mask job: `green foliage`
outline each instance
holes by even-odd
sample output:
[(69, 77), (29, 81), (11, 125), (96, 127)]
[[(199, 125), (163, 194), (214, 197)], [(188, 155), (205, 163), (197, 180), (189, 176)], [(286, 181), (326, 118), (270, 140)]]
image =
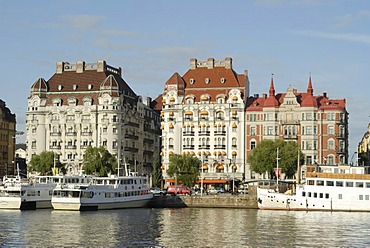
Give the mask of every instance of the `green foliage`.
[[(54, 156), (55, 156), (54, 152), (50, 151), (44, 151), (39, 154), (33, 156), (29, 164), (28, 170), (32, 172), (37, 172), (41, 175), (45, 175), (52, 174), (52, 169), (54, 166)], [(55, 161), (55, 164), (56, 168), (63, 169), (63, 165), (59, 161)]]
[(83, 165), (83, 169), (86, 174), (101, 176), (107, 176), (109, 172), (110, 173), (116, 173), (117, 168), (118, 166), (116, 158), (111, 155), (106, 149), (105, 147), (93, 147), (89, 146), (86, 150), (83, 157), (84, 159)]
[[(281, 168), (283, 173), (290, 177), (294, 175), (297, 171), (298, 149), (299, 149), (297, 143), (293, 142), (288, 142), (281, 140), (274, 140), (276, 141), (268, 140), (262, 140), (253, 151), (253, 153), (248, 157), (248, 161), (250, 165), (252, 170), (258, 173), (269, 173), (271, 177), (274, 177), (274, 169), (277, 165), (277, 148), (279, 148), (279, 168)], [(300, 154), (300, 157), (303, 158), (303, 154), (299, 150)]]
[(201, 162), (197, 157), (193, 156), (175, 154), (170, 157), (169, 169), (168, 167), (167, 171), (166, 171), (169, 176), (172, 177), (176, 176), (178, 184), (183, 184), (189, 187), (193, 187), (195, 184), (200, 175), (199, 168)]
[(158, 154), (154, 154), (153, 161), (153, 186), (157, 186), (159, 187), (161, 183), (162, 173), (159, 157), (159, 155)]

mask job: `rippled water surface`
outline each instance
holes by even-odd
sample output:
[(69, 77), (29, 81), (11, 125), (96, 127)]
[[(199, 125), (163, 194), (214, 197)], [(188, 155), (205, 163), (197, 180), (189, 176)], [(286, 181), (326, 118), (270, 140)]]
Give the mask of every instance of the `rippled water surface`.
[(266, 211), (239, 209), (205, 208), (186, 208), (182, 209), (129, 209), (109, 211), (83, 212), (54, 211), (50, 210), (22, 211), (0, 211), (0, 247), (6, 247), (147, 247), (370, 247), (370, 213), (328, 212), (300, 212)]

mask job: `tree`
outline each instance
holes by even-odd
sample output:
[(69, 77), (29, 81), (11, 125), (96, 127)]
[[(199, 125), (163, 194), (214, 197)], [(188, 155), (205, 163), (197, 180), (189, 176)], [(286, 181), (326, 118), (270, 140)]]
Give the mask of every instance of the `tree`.
[(105, 147), (93, 147), (89, 146), (86, 150), (83, 156), (84, 160), (83, 165), (83, 169), (86, 174), (101, 176), (107, 176), (109, 172), (110, 173), (116, 173), (117, 168), (118, 166), (116, 158), (111, 154), (107, 151)]
[[(30, 165), (28, 169), (30, 171), (37, 172), (41, 175), (45, 175), (52, 174), (52, 169), (54, 166), (54, 160), (55, 156), (54, 152), (50, 151), (43, 151), (38, 155), (34, 155), (29, 163)], [(55, 161), (55, 167), (61, 169), (63, 169), (63, 165), (61, 164), (59, 160)]]
[(189, 187), (193, 187), (195, 184), (200, 175), (199, 168), (201, 162), (198, 158), (194, 156), (174, 154), (170, 158), (169, 168), (166, 170), (167, 174), (171, 177), (175, 176), (176, 177), (178, 182), (183, 184)]
[[(287, 142), (282, 140), (274, 140), (276, 141), (268, 140), (262, 140), (253, 151), (253, 153), (248, 157), (248, 161), (250, 164), (252, 170), (258, 173), (268, 173), (272, 179), (274, 176), (274, 169), (277, 165), (277, 148), (279, 148), (279, 169), (289, 177), (293, 176), (297, 172), (298, 149), (299, 149), (297, 143), (291, 141)], [(300, 157), (303, 158), (303, 154), (299, 150), (300, 154)]]
[(154, 154), (153, 159), (153, 178), (152, 176), (153, 182), (153, 186), (160, 186), (161, 184), (162, 175), (162, 171), (158, 154)]

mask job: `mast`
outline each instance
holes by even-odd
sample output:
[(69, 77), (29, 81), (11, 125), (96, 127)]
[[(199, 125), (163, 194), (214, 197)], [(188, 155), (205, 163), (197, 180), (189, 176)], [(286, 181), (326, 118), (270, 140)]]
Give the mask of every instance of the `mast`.
[(301, 174), (300, 159), (300, 152), (298, 148), (297, 151), (298, 149), (298, 153), (297, 168), (297, 183), (300, 184), (301, 180)]

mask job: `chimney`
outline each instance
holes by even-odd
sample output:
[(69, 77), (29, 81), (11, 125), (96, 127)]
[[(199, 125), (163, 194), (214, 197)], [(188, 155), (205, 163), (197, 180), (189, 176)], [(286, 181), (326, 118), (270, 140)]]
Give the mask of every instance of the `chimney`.
[(101, 60), (97, 62), (97, 72), (104, 72), (106, 69), (106, 62), (103, 60)]
[(207, 61), (207, 68), (209, 69), (213, 69), (214, 67), (214, 58), (209, 58)]
[(85, 62), (83, 61), (77, 61), (76, 66), (76, 72), (79, 73), (83, 73), (85, 69)]
[(327, 93), (325, 92), (323, 92), (323, 95), (326, 99), (327, 97)]
[(61, 74), (64, 70), (64, 62), (57, 62), (56, 67), (56, 72), (57, 74)]
[(266, 99), (267, 98), (267, 94), (265, 93), (263, 93), (263, 98)]
[(190, 69), (196, 69), (197, 67), (197, 59), (193, 58), (190, 60)]
[(232, 69), (232, 58), (231, 57), (227, 57), (226, 59), (225, 57), (225, 68), (228, 69)]

